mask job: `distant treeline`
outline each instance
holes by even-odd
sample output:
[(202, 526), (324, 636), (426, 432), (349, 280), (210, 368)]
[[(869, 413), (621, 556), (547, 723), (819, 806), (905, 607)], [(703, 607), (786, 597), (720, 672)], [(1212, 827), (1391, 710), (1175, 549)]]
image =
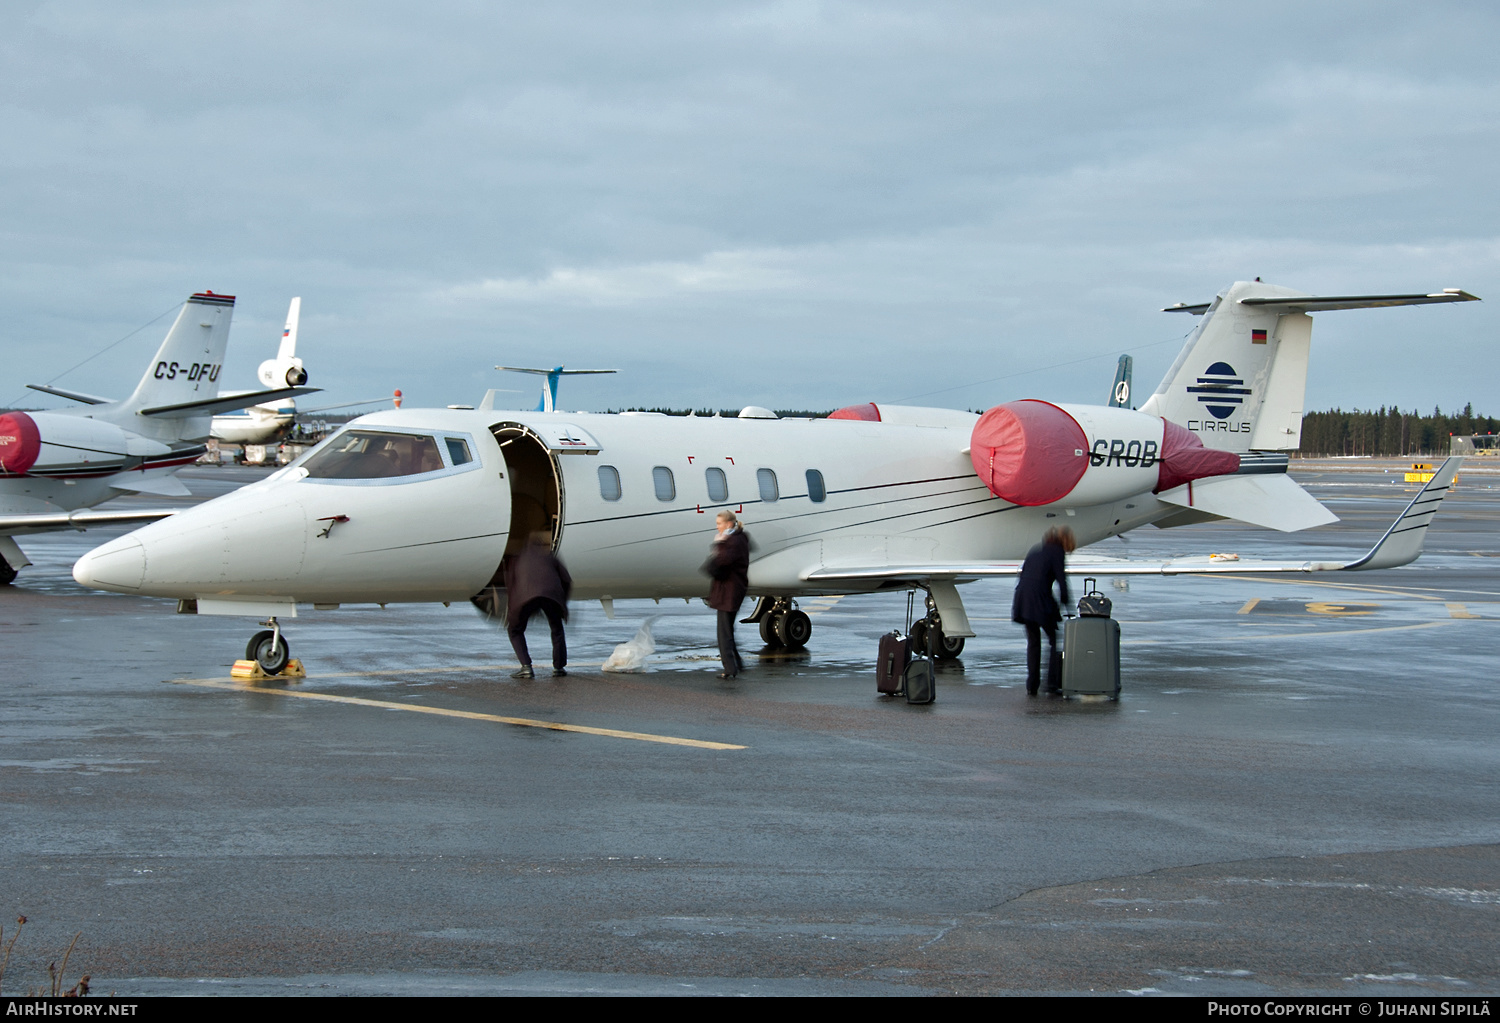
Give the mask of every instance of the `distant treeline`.
[[(717, 415), (727, 418), (735, 418), (740, 414), (741, 409), (678, 409), (662, 407), (643, 408), (639, 407), (632, 407), (623, 410), (609, 409), (608, 413), (616, 413), (621, 411), (658, 413), (670, 416), (685, 417), (691, 415), (711, 417)], [(773, 411), (780, 418), (824, 418), (834, 410), (815, 411), (778, 409)]]
[(1500, 419), (1476, 415), (1470, 402), (1459, 412), (1448, 414), (1436, 407), (1430, 415), (1403, 411), (1396, 407), (1382, 407), (1377, 410), (1336, 410), (1306, 413), (1303, 418), (1300, 453), (1305, 456), (1368, 455), (1376, 456), (1445, 455), (1450, 451), (1450, 436), (1493, 433), (1500, 429)]

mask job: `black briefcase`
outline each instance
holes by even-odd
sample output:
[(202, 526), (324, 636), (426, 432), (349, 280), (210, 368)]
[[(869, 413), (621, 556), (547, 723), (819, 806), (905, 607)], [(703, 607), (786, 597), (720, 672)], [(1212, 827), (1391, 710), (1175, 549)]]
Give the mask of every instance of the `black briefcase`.
[(1078, 599), (1078, 613), (1080, 617), (1093, 617), (1110, 618), (1112, 613), (1112, 601), (1095, 588), (1097, 579), (1089, 578), (1085, 580), (1085, 593)]

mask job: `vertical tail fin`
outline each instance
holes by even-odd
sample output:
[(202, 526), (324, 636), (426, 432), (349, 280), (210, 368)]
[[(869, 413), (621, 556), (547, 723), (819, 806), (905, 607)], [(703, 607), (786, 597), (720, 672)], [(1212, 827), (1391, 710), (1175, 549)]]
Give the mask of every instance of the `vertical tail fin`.
[(1248, 306), (1241, 300), (1251, 297), (1302, 297), (1302, 293), (1257, 282), (1238, 282), (1219, 294), (1209, 306), (1173, 307), (1202, 313), (1202, 318), (1164, 379), (1140, 410), (1168, 419), (1196, 433), (1207, 447), (1233, 451), (1294, 449), (1298, 448), (1312, 319), (1303, 312)]
[(192, 295), (186, 302), (133, 393), (119, 405), (122, 412), (133, 413), (143, 408), (183, 403), (213, 397), (218, 394), (218, 383), (230, 328), (235, 297), (205, 292)]
[(1133, 358), (1129, 354), (1120, 356), (1108, 404), (1108, 407), (1131, 408), (1131, 397)]
[(267, 388), (278, 388), (306, 384), (308, 377), (303, 362), (296, 354), (296, 349), (300, 315), (300, 297), (294, 297), (291, 301), (286, 322), (275, 359), (262, 362), (258, 368), (258, 378)]

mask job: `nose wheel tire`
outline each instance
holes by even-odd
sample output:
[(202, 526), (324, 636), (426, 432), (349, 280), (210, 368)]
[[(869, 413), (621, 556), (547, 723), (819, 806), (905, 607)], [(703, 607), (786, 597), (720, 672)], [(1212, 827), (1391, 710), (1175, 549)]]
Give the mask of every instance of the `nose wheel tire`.
[(287, 665), (290, 659), (289, 646), (285, 638), (270, 630), (264, 630), (255, 634), (247, 645), (245, 658), (256, 661), (264, 672), (269, 675), (279, 674)]

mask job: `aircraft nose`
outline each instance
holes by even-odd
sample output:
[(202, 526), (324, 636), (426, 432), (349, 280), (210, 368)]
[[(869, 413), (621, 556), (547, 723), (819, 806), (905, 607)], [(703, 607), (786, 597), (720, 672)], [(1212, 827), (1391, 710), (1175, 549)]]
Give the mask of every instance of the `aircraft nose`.
[(140, 541), (131, 535), (110, 542), (86, 554), (75, 563), (72, 575), (79, 584), (91, 588), (124, 592), (138, 591), (144, 579), (146, 567), (146, 552)]

